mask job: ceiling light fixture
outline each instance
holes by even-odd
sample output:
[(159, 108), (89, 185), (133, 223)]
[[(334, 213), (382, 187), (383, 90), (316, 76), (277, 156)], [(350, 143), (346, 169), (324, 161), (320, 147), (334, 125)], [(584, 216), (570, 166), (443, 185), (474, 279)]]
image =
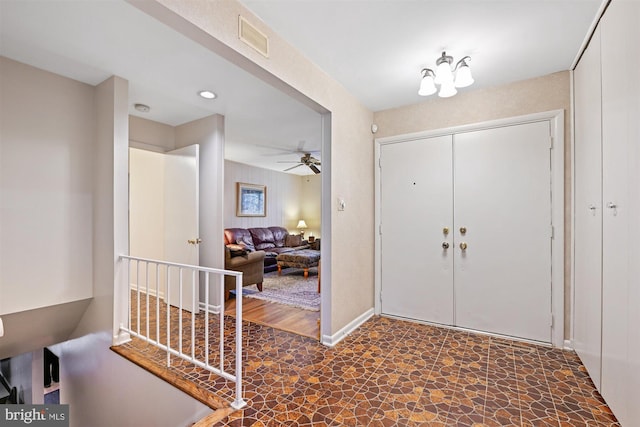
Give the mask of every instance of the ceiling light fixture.
[(134, 104), (134, 108), (138, 111), (146, 113), (150, 111), (150, 107), (147, 105), (139, 103)]
[(453, 57), (446, 55), (446, 52), (442, 52), (442, 56), (436, 60), (436, 71), (426, 68), (422, 69), (422, 78), (418, 94), (422, 96), (428, 96), (434, 94), (437, 90), (436, 84), (440, 85), (439, 96), (444, 98), (454, 96), (457, 92), (456, 88), (461, 88), (469, 86), (474, 83), (474, 80), (467, 62), (472, 59), (467, 55), (458, 61), (452, 71), (451, 65), (453, 62)]
[(198, 91), (198, 95), (206, 99), (214, 99), (218, 96), (213, 92), (208, 90), (203, 90), (199, 92)]

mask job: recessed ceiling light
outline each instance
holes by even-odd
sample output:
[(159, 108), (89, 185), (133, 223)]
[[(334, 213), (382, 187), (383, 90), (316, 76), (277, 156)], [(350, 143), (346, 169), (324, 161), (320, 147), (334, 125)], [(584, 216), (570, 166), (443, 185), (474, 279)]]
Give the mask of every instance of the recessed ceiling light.
[(145, 112), (145, 113), (150, 111), (150, 107), (147, 105), (139, 103), (136, 103), (134, 106), (135, 109), (141, 112)]
[(214, 92), (207, 90), (203, 90), (198, 93), (199, 95), (200, 96), (206, 99), (213, 99), (217, 97), (217, 96)]

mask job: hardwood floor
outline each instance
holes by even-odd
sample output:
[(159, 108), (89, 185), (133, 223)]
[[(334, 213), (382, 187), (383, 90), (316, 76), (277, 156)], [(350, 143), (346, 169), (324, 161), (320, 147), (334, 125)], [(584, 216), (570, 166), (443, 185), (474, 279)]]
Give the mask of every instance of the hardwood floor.
[[(243, 319), (252, 322), (319, 340), (319, 326), (320, 312), (305, 310), (280, 304), (263, 301), (258, 299), (245, 297), (242, 302), (243, 308)], [(225, 304), (225, 314), (233, 315), (235, 312), (235, 305), (236, 299), (232, 296)]]

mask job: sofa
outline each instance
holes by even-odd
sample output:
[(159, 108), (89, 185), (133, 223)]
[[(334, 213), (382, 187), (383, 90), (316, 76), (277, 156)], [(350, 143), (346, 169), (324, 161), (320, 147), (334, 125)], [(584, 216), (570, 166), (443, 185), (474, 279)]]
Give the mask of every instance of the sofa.
[[(265, 252), (261, 251), (248, 252), (244, 251), (240, 252), (227, 246), (225, 253), (225, 269), (243, 272), (242, 286), (247, 286), (256, 284), (259, 291), (262, 291), (262, 286), (264, 274), (264, 264)], [(230, 291), (236, 289), (235, 277), (225, 275), (224, 279), (225, 295), (224, 293), (225, 300), (228, 300)]]
[(278, 254), (298, 250), (310, 248), (308, 242), (303, 240), (301, 236), (297, 235), (292, 235), (283, 227), (273, 226), (271, 227), (239, 228), (228, 228), (224, 230), (225, 242), (225, 246), (234, 245), (240, 245), (245, 248), (248, 252), (257, 252), (261, 251), (265, 253), (264, 260), (264, 273), (277, 270), (277, 265), (276, 258)]

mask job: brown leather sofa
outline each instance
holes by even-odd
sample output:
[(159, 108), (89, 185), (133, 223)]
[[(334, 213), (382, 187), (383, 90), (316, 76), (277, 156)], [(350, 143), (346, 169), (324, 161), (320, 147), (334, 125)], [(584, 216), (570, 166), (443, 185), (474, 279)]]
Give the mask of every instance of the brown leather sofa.
[(278, 254), (291, 251), (309, 248), (308, 242), (303, 240), (300, 235), (290, 235), (284, 227), (272, 226), (273, 227), (239, 228), (228, 228), (224, 230), (225, 241), (225, 245), (236, 244), (243, 245), (249, 252), (262, 251), (265, 253), (264, 262), (264, 272), (275, 271), (277, 268), (276, 258)]

